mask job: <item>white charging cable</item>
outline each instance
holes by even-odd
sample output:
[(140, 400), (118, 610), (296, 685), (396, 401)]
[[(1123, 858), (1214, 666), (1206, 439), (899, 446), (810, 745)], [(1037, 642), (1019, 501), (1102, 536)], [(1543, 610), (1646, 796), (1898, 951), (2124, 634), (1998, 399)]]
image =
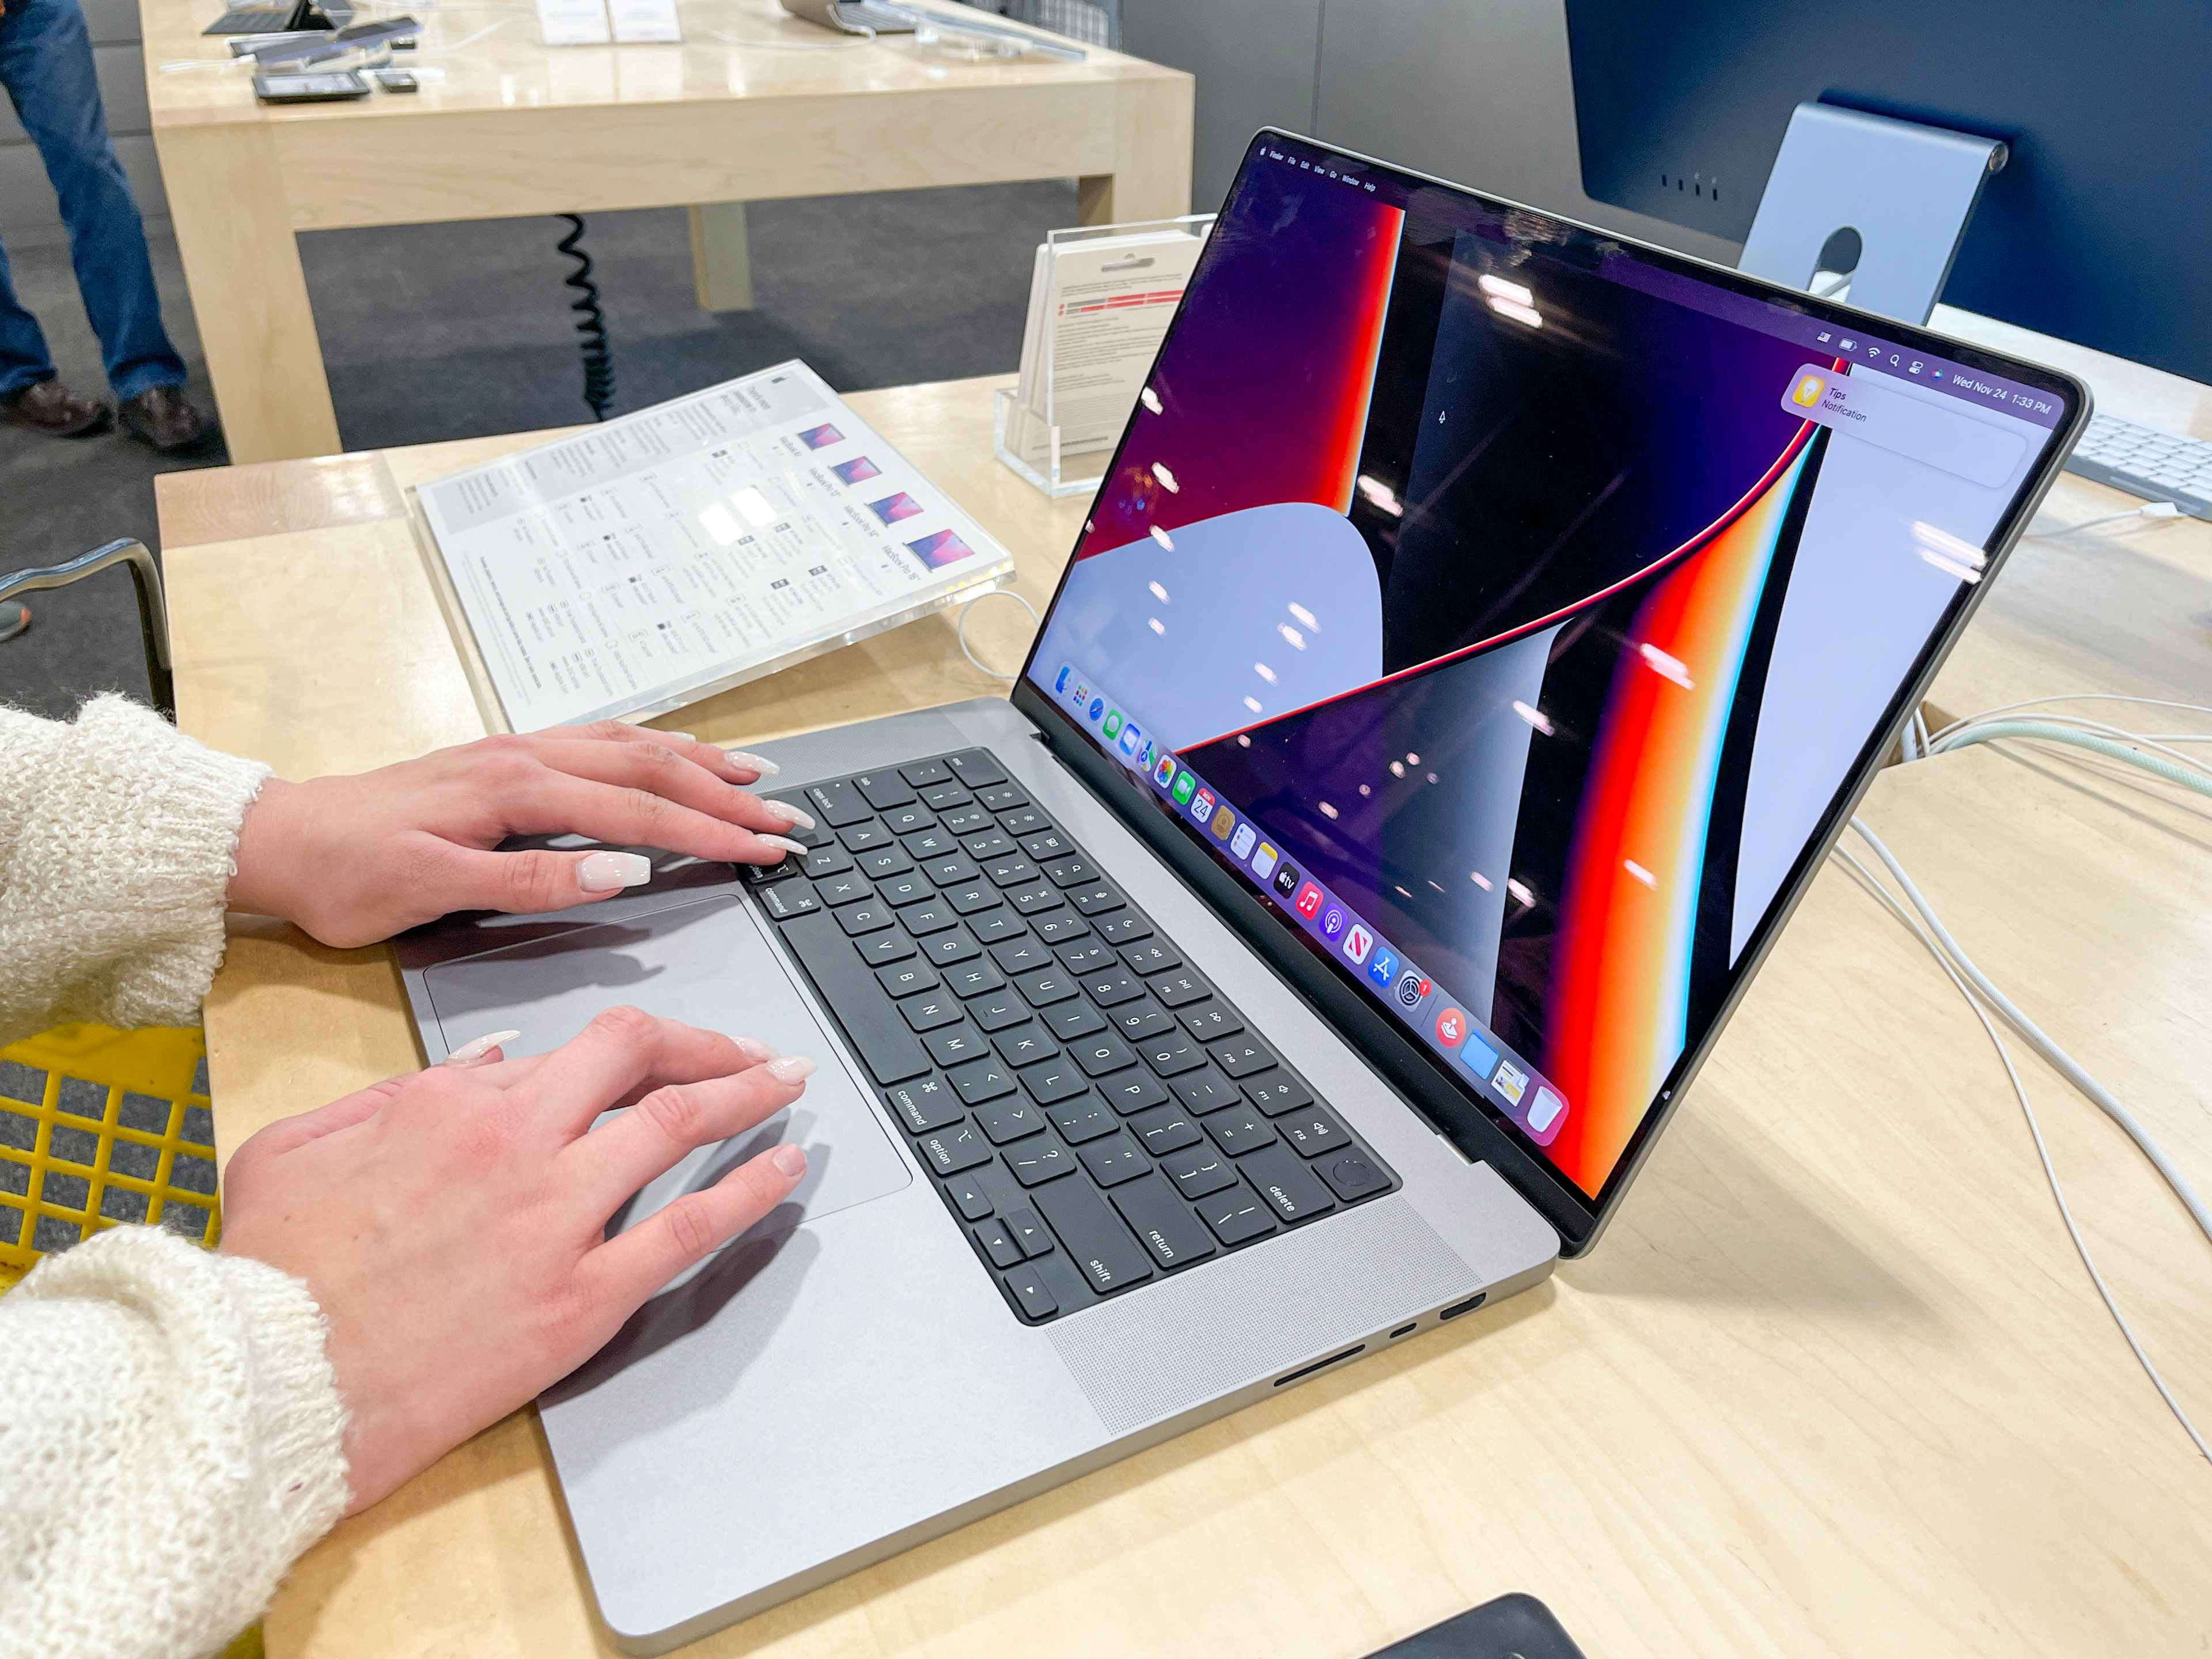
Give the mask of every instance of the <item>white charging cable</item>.
[[(1833, 854), (1849, 866), (1863, 886), (1915, 934), (1966, 1002), (1995, 1048), (2027, 1121), (2049, 1188), (2070, 1240), (2103, 1304), (2160, 1397), (2202, 1456), (2212, 1462), (2212, 1449), (2174, 1395), (2115, 1300), (2087, 1249), (2065, 1197), (2030, 1098), (2002, 1036), (1974, 992), (1978, 987), (2008, 1018), (2051, 1057), (2063, 1053), (2002, 996), (1959, 948), (1883, 843), (1863, 823), (1855, 817), (1850, 825), (1897, 878), (1918, 915), (1913, 914), (1848, 849), (1838, 847)], [(2212, 1231), (2194, 1194), (2135, 1121), (2114, 1101), (2109, 1106), (2172, 1184), (2210, 1237)], [(2105, 1092), (2069, 1058), (2060, 1069), (2078, 1085), (2084, 1079)]]
[(988, 666), (976, 657), (968, 641), (967, 629), (969, 616), (978, 605), (994, 596), (1012, 599), (1028, 612), (1034, 625), (1041, 622), (1039, 613), (1028, 599), (1010, 586), (988, 590), (963, 605), (957, 629), (957, 643), (967, 660), (980, 672), (995, 679), (1011, 683), (1018, 678), (1018, 672), (1003, 672)]
[(2148, 502), (2137, 507), (2097, 517), (2074, 524), (2062, 526), (2047, 531), (2029, 532), (2023, 539), (2043, 539), (2073, 534), (2106, 525), (2126, 520), (2146, 520), (2155, 521), (2171, 520), (2182, 516), (2182, 509), (2176, 501), (2166, 501)]

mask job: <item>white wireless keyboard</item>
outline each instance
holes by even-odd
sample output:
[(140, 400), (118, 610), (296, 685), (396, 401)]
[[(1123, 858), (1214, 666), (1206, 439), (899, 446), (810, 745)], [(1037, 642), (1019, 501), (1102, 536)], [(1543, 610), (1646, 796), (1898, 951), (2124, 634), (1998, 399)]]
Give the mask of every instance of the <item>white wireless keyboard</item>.
[(2186, 438), (2099, 412), (2094, 418), (2067, 465), (2067, 470), (2148, 501), (2172, 501), (2187, 515), (2212, 521), (2212, 441)]

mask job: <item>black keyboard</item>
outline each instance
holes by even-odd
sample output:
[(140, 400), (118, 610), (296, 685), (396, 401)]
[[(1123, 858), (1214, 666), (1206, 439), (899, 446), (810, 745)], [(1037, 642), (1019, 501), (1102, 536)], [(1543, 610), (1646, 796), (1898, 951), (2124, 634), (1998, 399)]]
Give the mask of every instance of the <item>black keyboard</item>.
[(217, 35), (280, 33), (284, 31), (288, 21), (293, 15), (293, 9), (288, 6), (272, 10), (240, 9), (228, 10), (202, 31), (204, 35)]
[(1042, 1322), (1393, 1190), (1396, 1179), (1270, 1047), (984, 750), (971, 750), (810, 786), (781, 797), (815, 817), (817, 828), (791, 832), (809, 854), (744, 872), (756, 897), (814, 984), (1011, 1307), (1026, 1322)]

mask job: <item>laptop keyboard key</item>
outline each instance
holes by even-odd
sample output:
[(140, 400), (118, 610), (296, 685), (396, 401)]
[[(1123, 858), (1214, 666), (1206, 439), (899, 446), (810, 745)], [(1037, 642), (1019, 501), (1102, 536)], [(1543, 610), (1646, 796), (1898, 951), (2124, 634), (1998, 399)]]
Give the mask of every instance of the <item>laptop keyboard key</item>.
[(1116, 965), (1119, 961), (1111, 950), (1095, 940), (1071, 943), (1058, 947), (1054, 953), (1061, 965), (1070, 972), (1083, 976)]
[(1147, 1002), (1122, 1006), (1114, 1015), (1114, 1024), (1124, 1036), (1133, 1042), (1141, 1042), (1176, 1030), (1177, 1023), (1164, 1011)]
[(1088, 1085), (1077, 1068), (1063, 1056), (1036, 1065), (1018, 1073), (1024, 1088), (1042, 1104), (1050, 1104), (1087, 1092)]
[(1222, 1243), (1231, 1246), (1274, 1231), (1278, 1225), (1271, 1212), (1249, 1188), (1231, 1176), (1231, 1184), (1199, 1201), (1198, 1211)]
[(988, 860), (983, 865), (984, 874), (996, 885), (1001, 887), (1027, 885), (1039, 879), (1037, 866), (1018, 854)]
[(948, 781), (921, 789), (921, 798), (925, 805), (939, 812), (972, 804), (975, 799), (971, 793), (956, 781)]
[(865, 821), (873, 817), (873, 810), (851, 781), (841, 781), (808, 787), (805, 793), (813, 811), (828, 828), (837, 829)]
[[(1055, 1139), (1048, 1137), (1030, 1139), (1011, 1148), (1007, 1156), (1007, 1164), (1024, 1187), (1038, 1188), (1073, 1172), (1077, 1166), (1073, 1153)], [(1065, 1233), (1061, 1233), (1062, 1243), (1067, 1242)]]
[(989, 1143), (975, 1126), (964, 1121), (959, 1125), (922, 1137), (919, 1143), (922, 1155), (939, 1175), (954, 1174), (981, 1164), (993, 1156)]
[(935, 988), (941, 982), (937, 971), (924, 962), (914, 961), (878, 968), (875, 971), (877, 979), (889, 994), (896, 999)]
[(1136, 1065), (1136, 1056), (1133, 1051), (1116, 1036), (1103, 1034), (1085, 1040), (1071, 1047), (1070, 1052), (1085, 1073), (1094, 1079), (1105, 1077)]
[(1000, 827), (1007, 834), (1018, 836), (1053, 827), (1043, 813), (1032, 805), (1003, 815), (998, 821)]
[(965, 836), (982, 830), (994, 822), (991, 815), (978, 805), (972, 803), (944, 813), (942, 823), (956, 836)]
[(1035, 1209), (1028, 1205), (1018, 1205), (1008, 1210), (1003, 1218), (1009, 1231), (1027, 1259), (1048, 1254), (1054, 1247), (1051, 1235)]
[(854, 787), (878, 811), (885, 811), (915, 800), (915, 790), (897, 772), (888, 771), (859, 775), (851, 781)]
[(798, 917), (781, 929), (781, 937), (799, 957), (827, 1005), (831, 1007), (878, 1085), (887, 1087), (915, 1078), (929, 1069), (927, 1057), (918, 1040), (896, 1016), (897, 1006), (884, 996), (871, 971), (825, 914)]
[(1363, 1153), (1353, 1152), (1321, 1159), (1314, 1166), (1339, 1198), (1350, 1203), (1389, 1187), (1389, 1176)]
[(912, 868), (912, 862), (900, 847), (893, 845), (872, 849), (860, 855), (857, 863), (863, 873), (878, 880), (902, 873)]
[(832, 912), (838, 924), (848, 935), (856, 936), (890, 926), (892, 918), (890, 906), (872, 900), (847, 905)]
[(988, 868), (993, 861), (1005, 859), (1014, 852), (1014, 842), (1005, 835), (994, 829), (963, 837), (960, 843), (969, 855), (979, 864)]
[(1054, 958), (1045, 945), (1036, 939), (1025, 937), (1018, 939), (994, 944), (990, 948), (991, 958), (1006, 972), (1018, 974), (1048, 966), (1054, 963)]
[(951, 1089), (933, 1076), (886, 1091), (886, 1097), (909, 1133), (918, 1134), (943, 1127), (958, 1119), (963, 1114), (963, 1105)]
[(1186, 969), (1153, 977), (1148, 981), (1148, 988), (1169, 1008), (1179, 1008), (1212, 995), (1212, 988), (1200, 976)]
[(1154, 932), (1146, 919), (1134, 911), (1124, 910), (1101, 918), (1097, 925), (1097, 932), (1101, 938), (1118, 946), (1151, 937)]
[(840, 830), (838, 839), (848, 851), (856, 854), (891, 845), (890, 832), (878, 822), (869, 820)]
[(780, 921), (820, 911), (822, 908), (811, 883), (802, 879), (785, 882), (768, 888), (760, 896), (770, 916)]
[(1060, 1045), (1042, 1028), (1033, 1024), (1002, 1032), (994, 1038), (994, 1046), (1008, 1065), (1016, 1068), (1054, 1058), (1060, 1053)]
[(1334, 1115), (1324, 1108), (1312, 1107), (1278, 1118), (1276, 1127), (1284, 1139), (1303, 1156), (1310, 1159), (1348, 1148), (1350, 1134)]
[(1213, 1044), (1209, 1050), (1217, 1064), (1231, 1077), (1240, 1079), (1273, 1068), (1276, 1063), (1276, 1056), (1250, 1036), (1247, 1036)]
[(872, 966), (878, 966), (913, 957), (916, 953), (914, 943), (904, 935), (894, 930), (866, 935), (854, 941), (864, 960)]
[(1234, 1111), (1219, 1111), (1205, 1120), (1206, 1129), (1224, 1152), (1237, 1157), (1277, 1142), (1279, 1138), (1270, 1121), (1249, 1104), (1239, 1103)]
[(1022, 1270), (1004, 1274), (1004, 1279), (1024, 1314), (1032, 1320), (1047, 1320), (1058, 1312), (1058, 1303), (1041, 1276), (1030, 1271)]
[(1125, 902), (1119, 891), (1103, 881), (1088, 886), (1070, 890), (1066, 898), (1085, 916), (1096, 916), (1122, 908)]
[(1093, 1289), (1104, 1295), (1151, 1278), (1153, 1271), (1149, 1255), (1119, 1218), (1095, 1192), (1082, 1183), (1065, 1182), (1039, 1190), (1035, 1204)]
[(994, 757), (984, 750), (972, 750), (945, 757), (945, 763), (951, 774), (969, 788), (976, 789), (1006, 781), (1006, 775)]
[(924, 1036), (924, 1044), (932, 1057), (939, 1066), (951, 1066), (972, 1060), (988, 1057), (988, 1045), (980, 1033), (964, 1024), (959, 1027), (939, 1028)]
[(947, 1073), (952, 1087), (966, 1104), (975, 1107), (1014, 1091), (1016, 1085), (1006, 1069), (994, 1060), (988, 1058), (955, 1067)]
[(1182, 1024), (1200, 1042), (1210, 1042), (1218, 1037), (1229, 1036), (1243, 1030), (1243, 1023), (1233, 1012), (1218, 1001), (1209, 1001), (1202, 1005), (1183, 1009), (1180, 1016)]
[(1072, 978), (1055, 966), (1021, 975), (1014, 979), (1015, 987), (1032, 1008), (1044, 1008), (1074, 997), (1079, 994)]
[(940, 759), (902, 765), (896, 769), (908, 784), (917, 790), (945, 784), (951, 780), (951, 771)]
[(1103, 1081), (1100, 1086), (1108, 1101), (1122, 1115), (1128, 1115), (1169, 1102), (1171, 1097), (1166, 1087), (1147, 1072), (1140, 1070), (1117, 1075)]
[(1170, 1085), (1175, 1094), (1194, 1115), (1203, 1116), (1235, 1104), (1248, 1111), (1235, 1085), (1218, 1073), (1208, 1069), (1175, 1077)]
[(904, 836), (902, 842), (908, 854), (915, 860), (924, 861), (951, 855), (960, 850), (956, 838), (940, 827), (934, 827)]
[(1285, 1221), (1298, 1222), (1337, 1207), (1328, 1190), (1292, 1152), (1278, 1143), (1238, 1158), (1238, 1169), (1278, 1216)]
[[(1082, 885), (1099, 880), (1099, 872), (1088, 860), (1078, 855), (1071, 855), (1054, 861), (1046, 866), (1046, 875), (1055, 885), (1064, 888)], [(1006, 827), (1012, 830), (1014, 826), (1008, 821)]]
[(921, 866), (923, 874), (942, 889), (968, 884), (979, 874), (976, 866), (962, 854), (953, 854), (928, 860)]
[(1047, 1109), (1047, 1115), (1069, 1144), (1078, 1146), (1116, 1130), (1120, 1121), (1109, 1107), (1096, 1098), (1088, 1096), (1056, 1103)]
[(917, 803), (885, 812), (882, 823), (894, 836), (931, 827), (936, 821), (934, 815)]
[(1111, 1187), (1149, 1172), (1151, 1164), (1139, 1147), (1123, 1133), (1117, 1129), (1114, 1135), (1086, 1144), (1079, 1149), (1079, 1155), (1094, 1181), (1103, 1187)]
[(1182, 965), (1182, 957), (1164, 940), (1153, 939), (1123, 948), (1121, 953), (1123, 961), (1137, 974), (1146, 976)]
[(1154, 1071), (1164, 1078), (1170, 1078), (1206, 1064), (1205, 1052), (1179, 1030), (1170, 1033), (1145, 1040), (1139, 1046), (1139, 1053)]
[(1079, 914), (1063, 910), (1039, 917), (1035, 925), (1035, 931), (1037, 936), (1049, 942), (1057, 942), (1081, 936), (1090, 932), (1089, 926)]
[(1029, 1008), (1012, 990), (1009, 989), (987, 995), (969, 1005), (969, 1011), (980, 1026), (987, 1032), (994, 1032), (1027, 1021), (1031, 1017)]
[(945, 1182), (945, 1190), (963, 1218), (969, 1221), (977, 1220), (993, 1212), (994, 1202), (984, 1182), (977, 1178), (981, 1166), (976, 1170), (954, 1175)]
[(1027, 805), (1029, 798), (1017, 787), (1008, 782), (994, 787), (978, 789), (976, 797), (981, 803), (994, 811), (1001, 811)]
[(1111, 1202), (1160, 1267), (1169, 1271), (1206, 1258), (1216, 1253), (1216, 1243), (1187, 1204), (1182, 1201), (1161, 1176), (1147, 1171), (1143, 1177), (1117, 1187), (1109, 1194)]
[(898, 919), (910, 934), (921, 938), (952, 927), (958, 919), (952, 908), (940, 898), (910, 906), (898, 913)]
[(977, 1241), (994, 1266), (1002, 1269), (1014, 1267), (1024, 1259), (1021, 1249), (1002, 1221), (994, 1218), (981, 1224), (973, 1230)]
[(857, 871), (849, 871), (816, 883), (816, 893), (825, 903), (833, 908), (873, 896), (874, 890), (870, 882)]
[(817, 879), (854, 867), (854, 859), (842, 848), (832, 845), (814, 849), (807, 854), (803, 866), (804, 873)]
[(1105, 1030), (1107, 1023), (1103, 1016), (1081, 1001), (1073, 1001), (1055, 1006), (1043, 1013), (1042, 1018), (1046, 1025), (1065, 1042), (1072, 1042)]
[(909, 872), (879, 884), (877, 894), (895, 908), (918, 902), (936, 896), (935, 889), (918, 872)]
[(1109, 1009), (1144, 996), (1144, 988), (1135, 976), (1117, 965), (1105, 971), (1088, 975), (1083, 980), (1083, 988), (1098, 1006)]
[(1185, 1199), (1194, 1200), (1226, 1188), (1237, 1182), (1236, 1171), (1230, 1160), (1208, 1144), (1163, 1158), (1160, 1168)]
[(1201, 1133), (1185, 1112), (1175, 1106), (1160, 1106), (1131, 1117), (1128, 1127), (1146, 1150), (1155, 1158), (1163, 1158), (1201, 1140)]
[(1016, 1094), (1010, 1098), (995, 1101), (976, 1109), (975, 1115), (988, 1139), (998, 1146), (1015, 1142), (1041, 1132), (1046, 1127), (1041, 1109)]
[(1006, 896), (1007, 900), (1023, 915), (1033, 915), (1060, 909), (1064, 902), (1060, 893), (1042, 882), (1026, 886), (1007, 890)]
[(945, 975), (945, 981), (956, 994), (966, 999), (1003, 988), (1006, 981), (990, 963), (977, 959), (959, 964)]
[(965, 929), (955, 928), (928, 936), (922, 943), (921, 951), (926, 958), (941, 969), (980, 956), (981, 948)]
[(964, 916), (999, 908), (1002, 902), (996, 890), (982, 881), (975, 881), (949, 890), (944, 896), (955, 912)]
[(1302, 1084), (1285, 1073), (1243, 1082), (1243, 1087), (1245, 1096), (1263, 1112), (1272, 1116), (1313, 1104), (1313, 1097)]
[(941, 988), (936, 991), (921, 994), (896, 1004), (900, 1013), (915, 1032), (921, 1032), (958, 1022), (962, 1017), (962, 1011), (957, 1000)]

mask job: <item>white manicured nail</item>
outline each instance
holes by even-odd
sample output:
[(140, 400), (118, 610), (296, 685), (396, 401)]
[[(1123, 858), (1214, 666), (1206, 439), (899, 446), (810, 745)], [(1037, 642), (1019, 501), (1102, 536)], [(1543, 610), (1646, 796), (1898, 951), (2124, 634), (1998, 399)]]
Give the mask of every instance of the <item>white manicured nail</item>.
[(684, 732), (664, 732), (662, 735), (680, 740), (694, 742), (697, 741), (695, 734)]
[(816, 821), (813, 817), (792, 804), (778, 800), (769, 800), (762, 804), (769, 815), (787, 823), (811, 830), (816, 827)]
[(580, 888), (586, 892), (603, 892), (647, 883), (651, 876), (650, 860), (641, 854), (603, 852), (591, 854), (580, 864), (578, 876)]
[(750, 1036), (740, 1036), (732, 1039), (735, 1044), (749, 1060), (760, 1065), (774, 1057), (774, 1050), (763, 1042)]
[(757, 836), (760, 841), (768, 845), (781, 848), (791, 854), (804, 859), (808, 855), (809, 850), (805, 846), (787, 837), (771, 834), (763, 834)]
[(736, 767), (754, 771), (758, 777), (765, 778), (778, 775), (781, 769), (777, 763), (753, 753), (732, 749), (726, 751), (728, 760)]
[(797, 1178), (805, 1173), (806, 1166), (806, 1155), (801, 1148), (791, 1146), (781, 1146), (770, 1154), (771, 1162), (779, 1172), (787, 1178)]
[(766, 1069), (779, 1080), (787, 1084), (802, 1082), (817, 1070), (816, 1062), (805, 1055), (793, 1054), (780, 1057), (767, 1063)]
[(509, 1030), (479, 1037), (453, 1050), (445, 1059), (442, 1064), (451, 1066), (465, 1066), (480, 1061), (489, 1054), (506, 1042), (518, 1038), (521, 1034), (519, 1030)]

